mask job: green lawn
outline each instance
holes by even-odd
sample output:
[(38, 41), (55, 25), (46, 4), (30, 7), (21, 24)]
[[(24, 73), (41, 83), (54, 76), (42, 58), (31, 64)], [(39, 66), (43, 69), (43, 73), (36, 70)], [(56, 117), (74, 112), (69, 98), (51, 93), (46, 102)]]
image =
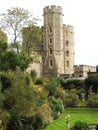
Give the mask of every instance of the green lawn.
[(98, 124), (98, 108), (69, 108), (65, 109), (65, 111), (58, 119), (54, 121), (44, 129), (41, 130), (66, 130), (66, 121), (65, 117), (69, 114), (70, 116), (69, 120), (70, 124), (70, 126), (72, 126), (75, 124), (73, 123), (77, 121), (81, 120), (79, 121), (84, 121), (90, 124)]

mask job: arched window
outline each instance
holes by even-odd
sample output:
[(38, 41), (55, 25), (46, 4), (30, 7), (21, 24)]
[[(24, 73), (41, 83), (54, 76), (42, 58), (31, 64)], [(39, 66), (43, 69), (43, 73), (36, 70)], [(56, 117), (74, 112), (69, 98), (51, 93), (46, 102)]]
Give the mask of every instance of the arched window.
[(50, 54), (52, 54), (52, 48), (50, 48)]
[(69, 61), (66, 61), (66, 67), (69, 68)]
[(67, 50), (66, 52), (66, 56), (69, 57), (69, 51)]

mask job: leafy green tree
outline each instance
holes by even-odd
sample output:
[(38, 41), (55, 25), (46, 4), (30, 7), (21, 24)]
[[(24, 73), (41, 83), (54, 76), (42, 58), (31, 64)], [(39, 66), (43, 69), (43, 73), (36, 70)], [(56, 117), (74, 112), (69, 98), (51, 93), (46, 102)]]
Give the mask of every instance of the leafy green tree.
[(7, 73), (2, 72), (1, 74), (0, 72), (0, 82), (2, 87), (1, 88), (1, 92), (3, 92), (9, 88), (11, 87), (11, 82), (9, 77)]
[(0, 65), (0, 70), (5, 70), (5, 71), (9, 69), (15, 70), (17, 66), (20, 66), (21, 64), (21, 60), (18, 54), (14, 51), (9, 51), (2, 53), (0, 56), (0, 61), (1, 67)]
[(21, 35), (21, 31), (24, 26), (26, 26), (31, 25), (36, 23), (37, 19), (33, 17), (33, 15), (26, 9), (16, 7), (14, 8), (9, 9), (8, 8), (7, 13), (5, 13), (1, 14), (1, 17), (0, 24), (3, 29), (4, 30), (8, 33), (12, 35), (13, 35), (13, 39), (12, 43), (14, 43), (14, 45), (17, 50), (18, 53), (19, 51), (19, 47), (18, 49), (19, 45), (18, 44), (20, 40)]
[(80, 90), (78, 89), (85, 88), (85, 81), (83, 80), (73, 79), (69, 79), (65, 82), (65, 86), (64, 84), (65, 89), (70, 89), (68, 90), (73, 89), (75, 89), (73, 88)]
[(2, 108), (4, 99), (4, 95), (2, 93), (2, 85), (0, 81), (0, 110)]
[(25, 28), (23, 28), (22, 32), (23, 42), (22, 47), (22, 51), (28, 53), (26, 54), (31, 55), (32, 52), (35, 51), (40, 53), (42, 48), (42, 43), (41, 45), (42, 41), (42, 29), (40, 27), (33, 25)]
[(98, 76), (89, 76), (89, 77), (85, 79), (86, 89), (88, 95), (91, 91), (97, 93), (98, 91), (98, 86), (97, 88), (98, 84)]
[(1, 29), (0, 27), (0, 41), (5, 42), (3, 43), (7, 42), (7, 36)]
[(6, 42), (0, 41), (0, 56), (1, 54), (1, 53), (7, 51), (8, 47), (8, 44)]
[(45, 85), (45, 89), (49, 92), (49, 96), (55, 96), (56, 92), (57, 85), (58, 85), (55, 79), (50, 79), (46, 86)]
[[(7, 129), (6, 130), (8, 129), (9, 130), (13, 128), (13, 129), (22, 130), (23, 124), (22, 120), (25, 120), (26, 116), (28, 117), (28, 121), (30, 117), (34, 116), (36, 111), (37, 111), (38, 107), (37, 109), (37, 101), (35, 97), (36, 97), (35, 95), (34, 88), (30, 86), (32, 85), (28, 83), (25, 83), (26, 77), (26, 75), (21, 71), (17, 69), (17, 71), (12, 71), (6, 72), (8, 77), (9, 77), (10, 82), (11, 82), (10, 86), (7, 90), (6, 88), (3, 94), (4, 96), (3, 104), (3, 108), (6, 112), (7, 110), (7, 115), (6, 115), (3, 117), (2, 118), (2, 125), (7, 127)], [(9, 118), (8, 118), (5, 120), (3, 120), (3, 118), (7, 116), (9, 113)], [(7, 85), (6, 87), (8, 87)]]

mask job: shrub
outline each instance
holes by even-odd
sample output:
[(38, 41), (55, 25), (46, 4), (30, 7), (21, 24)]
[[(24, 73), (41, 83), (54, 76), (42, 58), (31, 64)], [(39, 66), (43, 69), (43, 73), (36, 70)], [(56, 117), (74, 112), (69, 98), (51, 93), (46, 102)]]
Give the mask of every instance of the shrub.
[(87, 122), (86, 122), (79, 121), (75, 122), (75, 124), (73, 128), (71, 129), (74, 130), (90, 130), (89, 125), (88, 126)]
[(34, 83), (37, 85), (43, 84), (43, 79), (41, 78), (37, 78)]
[(98, 106), (98, 94), (93, 93), (89, 95), (88, 98), (88, 103), (89, 107), (92, 107), (95, 108), (93, 107), (97, 108)]
[(1, 91), (3, 92), (9, 88), (11, 87), (11, 83), (9, 75), (6, 73), (1, 73), (0, 75), (0, 79), (2, 87)]
[(31, 84), (30, 83), (31, 81), (29, 76), (25, 76), (25, 83), (27, 86)]
[(31, 70), (31, 73), (30, 74), (33, 79), (37, 77), (37, 72), (35, 70)]
[(47, 84), (45, 88), (49, 93), (48, 97), (49, 96), (55, 96), (56, 92), (57, 88), (56, 90), (57, 86), (57, 83), (55, 79), (51, 79)]
[(54, 97), (50, 97), (49, 100), (49, 105), (52, 111), (52, 116), (54, 119), (58, 118), (60, 112), (61, 113), (62, 113), (64, 109), (64, 108), (63, 104), (61, 100), (57, 99)]
[(63, 98), (64, 105), (67, 107), (77, 107), (78, 106), (79, 98), (75, 90), (75, 89), (71, 90), (66, 90), (64, 95)]

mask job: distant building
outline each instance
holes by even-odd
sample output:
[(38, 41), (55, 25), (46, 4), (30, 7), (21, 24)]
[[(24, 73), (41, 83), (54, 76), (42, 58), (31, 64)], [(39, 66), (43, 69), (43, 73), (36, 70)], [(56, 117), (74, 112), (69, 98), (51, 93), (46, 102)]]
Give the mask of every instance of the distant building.
[(83, 65), (74, 65), (74, 77), (87, 77), (88, 76), (88, 72), (93, 73), (97, 72), (96, 71), (96, 67), (95, 66)]

